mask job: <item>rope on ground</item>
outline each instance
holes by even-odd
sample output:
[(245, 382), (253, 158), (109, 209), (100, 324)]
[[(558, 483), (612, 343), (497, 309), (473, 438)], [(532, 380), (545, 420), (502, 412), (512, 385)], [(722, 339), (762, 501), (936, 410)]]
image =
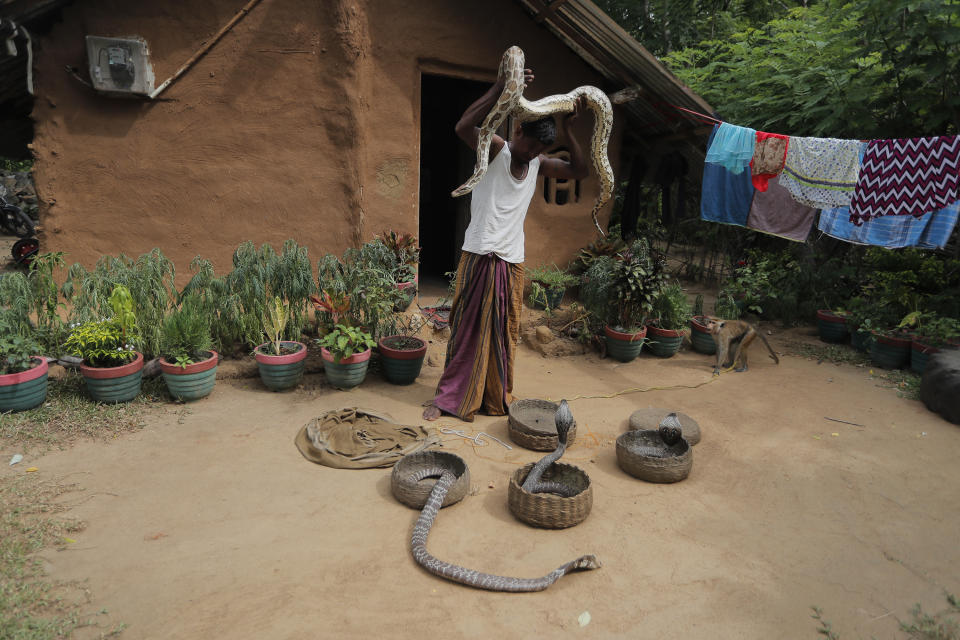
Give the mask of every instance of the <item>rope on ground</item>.
[(645, 387), (647, 388), (637, 387), (623, 389), (607, 395), (580, 395), (570, 398), (566, 398), (568, 403), (572, 402), (579, 399), (608, 399), (627, 394), (641, 392), (645, 392), (657, 390), (695, 389), (709, 384), (720, 376), (713, 375), (710, 379), (700, 383), (692, 385), (680, 385)]

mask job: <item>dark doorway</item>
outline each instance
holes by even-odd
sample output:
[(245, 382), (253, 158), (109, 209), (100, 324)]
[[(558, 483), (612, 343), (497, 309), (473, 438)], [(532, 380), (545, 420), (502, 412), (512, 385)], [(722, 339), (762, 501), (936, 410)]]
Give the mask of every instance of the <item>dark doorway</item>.
[(470, 216), (469, 209), (470, 195), (452, 198), (450, 193), (472, 174), (475, 163), (475, 153), (457, 137), (454, 128), (462, 113), (489, 88), (489, 84), (449, 77), (423, 74), (421, 87), (419, 229), (421, 251), (419, 273), (420, 281), (441, 279), (445, 273), (455, 270)]

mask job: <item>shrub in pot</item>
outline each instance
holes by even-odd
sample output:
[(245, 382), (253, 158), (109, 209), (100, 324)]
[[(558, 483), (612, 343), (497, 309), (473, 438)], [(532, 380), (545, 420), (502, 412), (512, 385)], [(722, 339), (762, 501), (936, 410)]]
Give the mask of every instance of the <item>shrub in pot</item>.
[(193, 294), (187, 294), (178, 308), (173, 309), (165, 318), (162, 326), (160, 367), (170, 395), (176, 400), (189, 401), (205, 397), (211, 393), (215, 385), (218, 360), (218, 353), (212, 349), (213, 344), (209, 322), (200, 298)]
[(115, 285), (110, 297), (110, 304), (114, 314), (110, 319), (74, 324), (64, 346), (69, 353), (82, 359), (80, 370), (84, 378), (89, 395), (95, 400), (107, 403), (129, 402), (138, 395), (141, 387), (142, 371), (144, 363), (143, 355), (136, 349), (138, 338), (135, 332), (135, 318), (132, 299), (129, 290), (122, 285)]
[(900, 368), (909, 364), (912, 336), (899, 329), (873, 329), (872, 334), (872, 341), (870, 347), (870, 357), (873, 364), (882, 368), (891, 369)]
[(401, 292), (401, 299), (394, 304), (394, 312), (403, 312), (409, 307), (417, 293), (417, 282), (416, 269), (419, 261), (420, 249), (417, 245), (417, 239), (415, 235), (390, 230), (382, 232), (379, 238), (393, 254), (392, 276), (396, 282), (397, 289)]
[(845, 311), (816, 310), (819, 337), (822, 341), (830, 343), (844, 343), (849, 339), (850, 335), (847, 325), (847, 315)]
[(528, 303), (533, 308), (546, 310), (548, 314), (554, 309), (559, 308), (568, 287), (575, 285), (579, 281), (576, 277), (554, 265), (544, 266), (526, 270), (526, 276), (531, 281), (531, 285)]
[(423, 325), (424, 319), (422, 315), (418, 314), (410, 316), (409, 320), (403, 320), (399, 315), (395, 317), (391, 334), (383, 337), (378, 341), (378, 348), (380, 355), (380, 360), (384, 374), (389, 382), (400, 385), (412, 384), (420, 374), (427, 349), (427, 342), (414, 335)]
[(17, 334), (14, 326), (0, 318), (0, 412), (25, 410), (37, 407), (43, 403), (47, 395), (48, 377), (48, 365), (45, 359), (36, 355), (39, 351), (39, 347), (33, 339), (24, 337)]
[(686, 334), (686, 328), (692, 316), (692, 308), (681, 285), (675, 282), (663, 288), (654, 300), (651, 319), (648, 323), (648, 349), (655, 355), (659, 357), (670, 357), (678, 351)]
[(268, 305), (263, 317), (264, 331), (269, 340), (255, 348), (254, 353), (262, 383), (273, 391), (279, 391), (295, 387), (302, 378), (307, 350), (306, 345), (301, 342), (282, 339), (289, 315), (289, 303), (279, 297), (274, 297), (272, 303)]
[(900, 328), (909, 328), (913, 330), (910, 355), (910, 368), (921, 375), (925, 370), (929, 356), (942, 350), (957, 348), (956, 342), (960, 337), (960, 321), (953, 318), (943, 317), (933, 312), (919, 313), (915, 312), (907, 316), (900, 324)]
[(359, 385), (365, 379), (372, 347), (377, 346), (371, 334), (360, 328), (338, 324), (328, 333), (317, 341), (320, 346), (326, 377), (333, 387), (343, 390), (349, 390)]

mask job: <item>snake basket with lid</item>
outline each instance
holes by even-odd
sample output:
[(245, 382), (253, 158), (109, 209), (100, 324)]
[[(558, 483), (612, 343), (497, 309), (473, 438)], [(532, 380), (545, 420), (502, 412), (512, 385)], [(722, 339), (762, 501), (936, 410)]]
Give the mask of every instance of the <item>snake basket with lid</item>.
[[(508, 434), (514, 442), (528, 449), (539, 451), (552, 451), (558, 447), (558, 437), (555, 422), (555, 414), (558, 409), (559, 405), (550, 401), (537, 399), (524, 399), (515, 401), (509, 406), (508, 429)], [(574, 443), (576, 436), (576, 424), (574, 420), (568, 431), (567, 440), (568, 447)]]
[(522, 485), (535, 463), (531, 463), (516, 471), (511, 478), (508, 490), (508, 505), (511, 512), (517, 519), (536, 527), (556, 529), (567, 528), (578, 524), (587, 518), (592, 508), (592, 485), (586, 472), (574, 465), (556, 462), (546, 469), (542, 476), (542, 481), (562, 485), (568, 488), (573, 495), (567, 497), (545, 492), (532, 493), (523, 489)]
[(405, 456), (394, 465), (391, 477), (391, 487), (393, 495), (402, 503), (414, 509), (423, 508), (442, 470), (450, 470), (456, 475), (456, 480), (444, 497), (441, 506), (445, 507), (460, 501), (470, 489), (470, 473), (465, 461), (455, 454), (441, 451), (420, 451)]
[(616, 440), (616, 453), (619, 466), (627, 473), (642, 480), (657, 483), (670, 483), (682, 480), (688, 476), (692, 466), (692, 449), (687, 441), (681, 437), (671, 444), (667, 444), (661, 436), (659, 430), (633, 430), (621, 434)]

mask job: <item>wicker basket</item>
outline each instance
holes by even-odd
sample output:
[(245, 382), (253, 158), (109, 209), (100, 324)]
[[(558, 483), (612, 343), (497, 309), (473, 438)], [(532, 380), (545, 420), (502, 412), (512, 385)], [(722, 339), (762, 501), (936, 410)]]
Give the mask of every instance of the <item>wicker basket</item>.
[(438, 478), (426, 478), (418, 482), (411, 480), (412, 476), (421, 469), (438, 467), (452, 470), (457, 477), (440, 506), (445, 507), (460, 501), (470, 489), (470, 475), (466, 462), (460, 457), (452, 453), (437, 451), (420, 451), (406, 456), (394, 465), (391, 477), (391, 486), (394, 496), (402, 503), (415, 509), (421, 509), (425, 504)]
[[(534, 399), (514, 400), (509, 409), (508, 432), (511, 439), (518, 444), (526, 448), (539, 451), (552, 451), (556, 449), (559, 443), (555, 423), (555, 413), (560, 405), (544, 400)], [(567, 446), (571, 446), (574, 442), (576, 437), (576, 423), (575, 421), (568, 432), (567, 441)]]
[(510, 510), (517, 519), (536, 527), (556, 529), (571, 527), (585, 520), (592, 508), (592, 487), (588, 474), (578, 467), (558, 462), (553, 464), (544, 472), (542, 479), (555, 481), (576, 487), (580, 491), (572, 497), (563, 497), (549, 493), (531, 493), (523, 489), (521, 485), (535, 463), (531, 463), (516, 471), (511, 478), (508, 490), (508, 502)]
[[(647, 408), (634, 411), (629, 418), (629, 430), (656, 430), (661, 422), (671, 411), (663, 408)], [(698, 423), (686, 414), (677, 412), (683, 438), (692, 446), (696, 445), (701, 439), (701, 431)]]
[[(670, 483), (682, 480), (688, 476), (692, 466), (692, 449), (686, 440), (682, 439), (670, 447), (666, 446), (656, 430), (636, 430), (623, 433), (616, 440), (616, 453), (618, 462), (621, 468), (630, 475), (649, 482), (662, 483)], [(668, 451), (670, 455), (664, 458), (653, 456), (641, 455), (636, 450), (636, 446), (659, 447)]]

